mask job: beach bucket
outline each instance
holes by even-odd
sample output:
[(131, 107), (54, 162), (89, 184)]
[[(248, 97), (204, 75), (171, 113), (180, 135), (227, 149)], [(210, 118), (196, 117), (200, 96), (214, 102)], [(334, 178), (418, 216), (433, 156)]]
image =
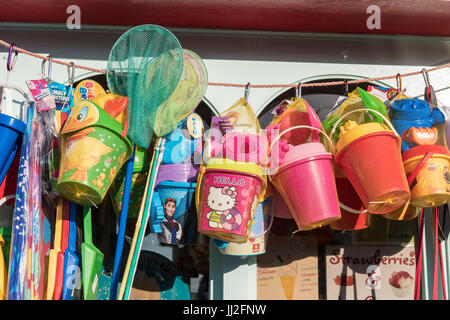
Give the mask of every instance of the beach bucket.
[(337, 165), (351, 182), (369, 213), (376, 214), (387, 213), (405, 205), (410, 198), (410, 193), (401, 158), (400, 148), (401, 140), (390, 122), (378, 111), (367, 109), (357, 109), (343, 115), (336, 123), (330, 135), (332, 137), (337, 126), (345, 117), (354, 112), (369, 111), (382, 117), (389, 127), (380, 123), (370, 122), (359, 125), (355, 122), (350, 121), (341, 127), (341, 133), (336, 146), (337, 151), (335, 160)]
[(174, 164), (160, 165), (150, 208), (150, 225), (152, 232), (157, 233), (161, 243), (175, 245), (190, 245), (195, 243), (197, 239), (197, 219), (195, 209), (194, 197), (196, 189), (196, 182), (199, 166), (185, 162), (185, 164)]
[[(276, 169), (272, 171), (270, 177), (271, 181), (281, 195), (288, 207), (300, 230), (309, 230), (329, 224), (341, 218), (333, 168), (333, 154), (327, 151), (322, 143), (318, 142), (310, 142), (293, 146), (289, 145), (289, 150), (285, 155), (283, 161), (276, 160), (278, 147), (274, 149), (278, 141), (284, 134), (296, 129), (305, 128), (316, 130), (321, 133), (329, 140), (330, 147), (333, 151), (333, 146), (328, 136), (322, 131), (314, 127), (306, 126), (295, 126), (283, 131), (271, 144), (269, 157), (271, 162), (271, 167)], [(274, 154), (271, 150), (275, 150)]]
[(132, 151), (132, 145), (129, 139), (120, 135), (123, 129), (119, 122), (113, 118), (105, 111), (91, 101), (83, 100), (74, 107), (61, 132), (62, 138), (62, 150), (60, 170), (57, 185), (57, 189), (64, 198), (78, 204), (87, 206), (98, 205), (103, 199), (118, 171), (131, 155)]
[(0, 184), (2, 183), (14, 159), (18, 149), (20, 148), (22, 141), (22, 137), (24, 133), (26, 128), (26, 124), (22, 121), (12, 117), (4, 114), (0, 114), (0, 144), (2, 147), (2, 151), (0, 154)]
[(206, 166), (201, 166), (198, 178), (196, 196), (196, 200), (198, 219), (198, 231), (203, 234), (221, 240), (230, 242), (245, 243), (249, 238), (250, 232), (257, 206), (264, 194), (266, 184), (259, 166), (253, 163), (239, 162), (228, 159), (211, 159)]
[(348, 231), (353, 230), (359, 230), (364, 229), (370, 226), (371, 216), (365, 209), (361, 200), (348, 179), (337, 171), (336, 174), (336, 184), (340, 208), (342, 218), (330, 224), (330, 227), (335, 230), (344, 230)]
[(416, 207), (432, 207), (444, 205), (450, 200), (450, 175), (449, 171), (450, 161), (450, 153), (446, 147), (439, 145), (424, 145), (411, 148), (402, 154), (403, 162), (405, 171), (408, 177), (408, 181), (411, 181), (411, 204)]
[(215, 240), (215, 244), (217, 245), (220, 252), (225, 255), (240, 256), (250, 256), (259, 255), (265, 253), (268, 237), (268, 231), (270, 230), (273, 220), (272, 197), (268, 197), (257, 206), (249, 238), (247, 242), (243, 243), (227, 242), (223, 242), (219, 240)]
[[(143, 198), (150, 162), (150, 156), (147, 150), (137, 147), (136, 148), (130, 192), (129, 209), (128, 208), (127, 218), (130, 219), (138, 218), (139, 211)], [(113, 209), (116, 214), (120, 215), (122, 203), (124, 186), (125, 180), (126, 168), (122, 167), (111, 185), (109, 192), (112, 200)]]

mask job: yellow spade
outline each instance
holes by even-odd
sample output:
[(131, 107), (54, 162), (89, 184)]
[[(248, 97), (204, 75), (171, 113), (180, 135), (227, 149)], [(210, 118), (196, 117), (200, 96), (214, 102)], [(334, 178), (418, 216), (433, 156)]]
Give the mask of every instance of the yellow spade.
[(1, 248), (5, 245), (5, 242), (3, 238), (2, 234), (0, 234), (0, 300), (6, 300), (7, 292), (7, 280), (8, 282), (7, 274), (8, 274), (4, 256)]
[(50, 250), (48, 269), (47, 289), (46, 296), (46, 300), (53, 300), (55, 286), (57, 266), (58, 254), (61, 250), (62, 234), (63, 212), (63, 198), (59, 197), (58, 201), (56, 213), (55, 226), (54, 240), (53, 249)]

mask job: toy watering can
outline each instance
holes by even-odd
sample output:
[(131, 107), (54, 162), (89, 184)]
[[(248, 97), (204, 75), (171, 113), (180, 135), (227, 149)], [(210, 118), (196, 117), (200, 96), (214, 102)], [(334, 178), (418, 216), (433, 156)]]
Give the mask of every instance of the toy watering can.
[(442, 111), (438, 108), (431, 109), (430, 103), (426, 101), (415, 98), (413, 99), (402, 99), (394, 101), (389, 111), (389, 116), (394, 127), (402, 139), (401, 151), (404, 152), (413, 146), (435, 144), (438, 139), (438, 130), (433, 125), (446, 122)]
[(345, 114), (336, 122), (331, 133), (333, 137), (337, 127), (349, 114), (359, 112), (367, 112), (374, 113), (385, 121), (388, 126), (377, 122), (367, 122), (359, 124), (351, 120), (346, 121), (340, 128), (339, 139), (336, 144), (336, 163), (351, 183), (361, 199), (365, 207), (370, 213), (377, 214), (387, 213), (405, 205), (410, 199), (410, 192), (402, 162), (400, 150), (401, 138), (387, 118), (376, 110), (364, 109), (356, 109)]
[(72, 110), (61, 132), (62, 138), (62, 153), (57, 188), (63, 197), (78, 204), (88, 206), (97, 205), (101, 202), (118, 172), (122, 166), (132, 154), (132, 145), (129, 139), (122, 136), (123, 128), (122, 124), (97, 104), (89, 100), (82, 100)]
[(177, 128), (165, 136), (166, 140), (164, 147), (165, 148), (162, 160), (162, 164), (172, 164), (183, 163), (189, 160), (193, 156), (194, 152), (200, 153), (201, 155), (202, 149), (202, 141), (199, 136), (193, 137), (189, 132), (187, 128), (188, 117), (177, 125)]
[(209, 153), (209, 157), (220, 157), (241, 162), (250, 162), (260, 164), (265, 164), (267, 156), (267, 139), (263, 132), (258, 132), (254, 130), (246, 130), (245, 132), (238, 130), (233, 130), (229, 124), (228, 117), (213, 117), (212, 122), (212, 130), (213, 134)]

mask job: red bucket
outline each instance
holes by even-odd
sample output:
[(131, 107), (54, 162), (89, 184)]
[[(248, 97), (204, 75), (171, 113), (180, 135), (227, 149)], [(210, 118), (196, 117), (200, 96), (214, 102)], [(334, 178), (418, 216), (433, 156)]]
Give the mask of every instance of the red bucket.
[(348, 179), (344, 177), (336, 177), (336, 184), (338, 196), (340, 203), (341, 219), (331, 224), (330, 227), (335, 230), (345, 230), (347, 231), (364, 229), (370, 226), (371, 216), (365, 209), (361, 200)]
[(374, 110), (364, 109), (353, 110), (356, 111), (369, 111), (377, 113), (384, 118), (387, 123), (391, 126), (392, 130), (377, 130), (376, 127), (382, 127), (382, 125), (377, 123), (366, 123), (352, 129), (345, 138), (347, 141), (337, 153), (336, 158), (336, 163), (350, 181), (363, 203), (365, 208), (372, 214), (382, 214), (390, 212), (400, 207), (404, 206), (411, 196), (406, 176), (404, 169), (400, 150), (399, 137), (388, 120), (380, 113)]

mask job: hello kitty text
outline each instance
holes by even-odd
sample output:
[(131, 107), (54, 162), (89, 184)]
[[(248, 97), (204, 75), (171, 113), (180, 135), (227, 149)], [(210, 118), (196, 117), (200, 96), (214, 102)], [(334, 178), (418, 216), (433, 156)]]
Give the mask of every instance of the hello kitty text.
[(232, 177), (222, 176), (215, 176), (214, 179), (214, 183), (229, 185), (233, 185), (244, 186), (245, 184), (245, 179), (241, 178)]

